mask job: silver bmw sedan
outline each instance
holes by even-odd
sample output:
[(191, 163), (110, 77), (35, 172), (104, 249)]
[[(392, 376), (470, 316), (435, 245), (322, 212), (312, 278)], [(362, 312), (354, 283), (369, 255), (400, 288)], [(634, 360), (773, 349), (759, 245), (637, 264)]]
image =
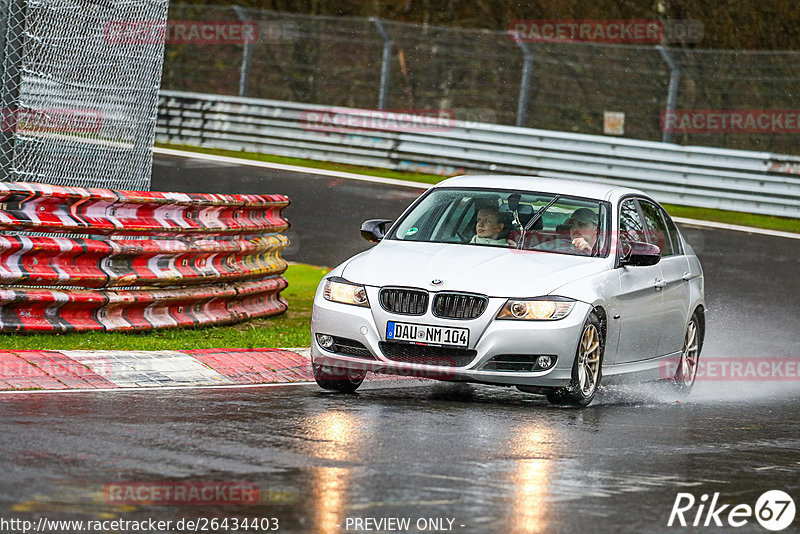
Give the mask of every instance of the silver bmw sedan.
[(315, 379), (322, 388), (343, 392), (355, 392), (368, 372), (511, 386), (547, 397), (551, 403), (585, 406), (592, 401), (601, 382), (661, 380), (687, 395), (694, 383), (704, 334), (704, 281), (700, 262), (666, 211), (645, 193), (632, 189), (581, 181), (522, 176), (462, 176), (443, 181), (420, 196), (397, 221), (371, 220), (362, 224), (361, 235), (378, 244), (339, 265), (322, 280), (315, 297), (312, 319), (312, 362)]

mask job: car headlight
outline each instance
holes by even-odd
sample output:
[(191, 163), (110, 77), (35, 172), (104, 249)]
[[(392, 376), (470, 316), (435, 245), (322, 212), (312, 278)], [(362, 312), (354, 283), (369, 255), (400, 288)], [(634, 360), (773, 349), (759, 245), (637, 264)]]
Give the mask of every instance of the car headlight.
[(497, 315), (496, 319), (517, 320), (557, 320), (562, 319), (568, 315), (574, 307), (575, 301), (561, 297), (545, 297), (547, 298), (525, 299), (509, 299)]
[(365, 287), (361, 285), (351, 283), (341, 278), (331, 278), (326, 280), (323, 292), (324, 298), (329, 301), (365, 307), (369, 307), (369, 304)]

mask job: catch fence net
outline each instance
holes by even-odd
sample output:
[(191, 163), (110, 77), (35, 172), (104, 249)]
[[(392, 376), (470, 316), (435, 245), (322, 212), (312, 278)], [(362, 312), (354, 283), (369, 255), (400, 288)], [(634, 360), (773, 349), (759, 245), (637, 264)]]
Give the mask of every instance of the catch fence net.
[(2, 123), (0, 134), (0, 180), (36, 182), (70, 186), (149, 190), (152, 165), (152, 153), (163, 58), (163, 29), (166, 23), (168, 0), (0, 0), (0, 60)]
[[(384, 88), (386, 109), (452, 109), (457, 119), (569, 132), (604, 135), (606, 112), (624, 114), (624, 138), (661, 141), (665, 135), (661, 121), (668, 104), (671, 76), (675, 73), (674, 107), (679, 110), (796, 110), (800, 89), (800, 51), (705, 50), (702, 44), (667, 44), (663, 49), (675, 66), (671, 67), (657, 45), (610, 44), (583, 42), (527, 42), (530, 66), (525, 77), (525, 49), (504, 32), (411, 24), (382, 20), (383, 35), (374, 19), (301, 15), (254, 9), (172, 3), (169, 17), (174, 20), (217, 21), (248, 20), (258, 26), (257, 39), (248, 46), (231, 44), (167, 43), (163, 89), (362, 108), (378, 108), (381, 92), (383, 53), (389, 41), (388, 74)], [(765, 131), (724, 133), (673, 133), (670, 141), (680, 144), (797, 153), (797, 132)], [(530, 87), (522, 99), (524, 82)]]

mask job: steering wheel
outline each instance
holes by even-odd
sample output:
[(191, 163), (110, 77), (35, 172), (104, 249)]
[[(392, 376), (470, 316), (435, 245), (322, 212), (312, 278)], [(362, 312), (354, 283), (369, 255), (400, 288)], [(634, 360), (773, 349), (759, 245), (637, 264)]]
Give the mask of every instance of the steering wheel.
[(453, 233), (464, 243), (468, 243), (471, 239), (472, 238), (465, 235), (460, 231), (457, 230)]
[(571, 240), (562, 237), (558, 237), (535, 245), (530, 250), (554, 250), (558, 251), (563, 250), (574, 250), (575, 248)]

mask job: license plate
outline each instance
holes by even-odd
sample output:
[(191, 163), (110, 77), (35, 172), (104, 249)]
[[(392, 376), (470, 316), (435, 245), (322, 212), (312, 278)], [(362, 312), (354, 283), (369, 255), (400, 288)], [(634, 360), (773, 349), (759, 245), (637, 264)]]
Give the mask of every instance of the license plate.
[(404, 323), (389, 321), (387, 325), (387, 332), (386, 336), (387, 340), (410, 342), (437, 345), (443, 345), (461, 347), (467, 347), (469, 339), (469, 330), (465, 328), (455, 328), (424, 325)]

